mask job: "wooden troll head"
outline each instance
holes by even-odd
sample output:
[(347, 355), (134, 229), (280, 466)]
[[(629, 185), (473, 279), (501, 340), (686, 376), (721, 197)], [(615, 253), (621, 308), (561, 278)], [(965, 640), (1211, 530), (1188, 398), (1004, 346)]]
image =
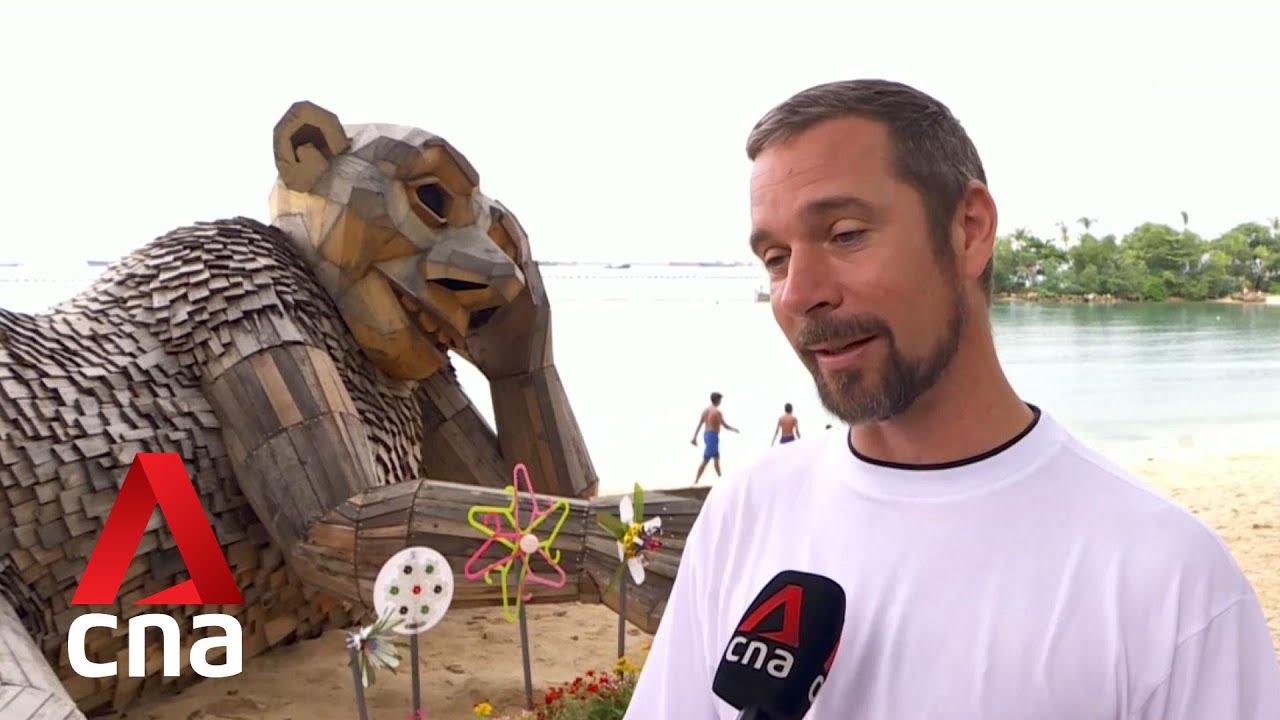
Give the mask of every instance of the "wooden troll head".
[(290, 237), (335, 302), (346, 324), (369, 357), (386, 374), (402, 380), (422, 380), (444, 366), (449, 349), (466, 356), (467, 339), (526, 289), (523, 268), (530, 261), (527, 237), (513, 214), (478, 191), (479, 175), (464, 156), (441, 138), (417, 128), (383, 124), (342, 125), (335, 114), (306, 100), (292, 105), (274, 128), (274, 156), (279, 175), (270, 195), (271, 222)]

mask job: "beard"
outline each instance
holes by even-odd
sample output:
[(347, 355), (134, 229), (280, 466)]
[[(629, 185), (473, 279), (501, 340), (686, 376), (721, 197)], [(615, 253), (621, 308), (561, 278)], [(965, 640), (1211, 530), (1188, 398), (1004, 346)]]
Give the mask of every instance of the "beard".
[[(883, 319), (872, 315), (838, 317), (832, 316), (814, 320), (801, 327), (792, 341), (793, 347), (814, 379), (820, 400), (826, 410), (849, 425), (884, 421), (907, 411), (919, 397), (936, 385), (958, 351), (966, 321), (966, 312), (962, 294), (953, 277), (950, 309), (943, 332), (924, 356), (915, 358), (906, 356), (898, 346), (891, 328)], [(875, 335), (885, 342), (888, 356), (875, 376), (876, 370), (856, 368), (828, 375), (819, 368), (814, 353), (803, 348), (822, 342), (836, 342)]]

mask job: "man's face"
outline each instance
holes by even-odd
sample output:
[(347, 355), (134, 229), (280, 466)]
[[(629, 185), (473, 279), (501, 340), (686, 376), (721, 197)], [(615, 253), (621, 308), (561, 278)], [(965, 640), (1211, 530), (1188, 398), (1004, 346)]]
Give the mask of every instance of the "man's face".
[(954, 253), (939, 254), (919, 193), (893, 175), (889, 137), (883, 125), (860, 117), (827, 121), (762, 152), (755, 161), (751, 178), (752, 246), (770, 273), (772, 310), (781, 329), (815, 379), (821, 400), (828, 410), (849, 424), (885, 420), (905, 411), (939, 379), (958, 349), (966, 317), (961, 275)]

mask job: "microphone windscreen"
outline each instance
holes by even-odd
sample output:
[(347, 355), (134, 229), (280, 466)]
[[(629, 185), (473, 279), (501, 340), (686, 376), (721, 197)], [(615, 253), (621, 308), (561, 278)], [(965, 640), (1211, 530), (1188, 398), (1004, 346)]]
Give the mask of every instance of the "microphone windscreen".
[(807, 713), (823, 684), (836, 654), (844, 623), (846, 598), (843, 588), (833, 580), (821, 575), (788, 570), (779, 573), (759, 592), (735, 628), (723, 654), (713, 682), (713, 690), (717, 696), (739, 710), (754, 708), (773, 720), (799, 720)]

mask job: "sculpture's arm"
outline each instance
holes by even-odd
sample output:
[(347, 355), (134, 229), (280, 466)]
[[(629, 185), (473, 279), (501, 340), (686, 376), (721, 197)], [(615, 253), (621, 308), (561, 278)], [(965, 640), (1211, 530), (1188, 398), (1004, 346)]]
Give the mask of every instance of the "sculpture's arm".
[(502, 488), (511, 482), (511, 467), (504, 459), (496, 434), (465, 392), (452, 372), (442, 370), (420, 384), (417, 394), (421, 410), (423, 439), (421, 472), (423, 476), (470, 485)]
[(540, 488), (550, 494), (581, 498), (594, 496), (599, 483), (577, 421), (556, 368), (552, 351), (551, 310), (538, 267), (530, 255), (527, 238), (513, 216), (495, 201), (493, 234), (498, 236), (500, 244), (511, 248), (525, 277), (525, 291), (497, 313), (485, 326), (467, 338), (466, 355), (489, 380), (501, 450), (508, 463), (525, 462)]
[[(316, 521), (351, 497), (375, 486), (377, 476), (367, 432), (329, 352), (306, 342), (289, 342), (256, 349), (243, 356), (224, 358), (206, 369), (207, 395), (222, 428), (222, 434), (241, 490), (285, 558), (293, 565), (293, 551)], [(257, 345), (258, 338), (238, 337), (237, 347)], [(302, 577), (306, 581), (318, 584), (325, 578)]]

